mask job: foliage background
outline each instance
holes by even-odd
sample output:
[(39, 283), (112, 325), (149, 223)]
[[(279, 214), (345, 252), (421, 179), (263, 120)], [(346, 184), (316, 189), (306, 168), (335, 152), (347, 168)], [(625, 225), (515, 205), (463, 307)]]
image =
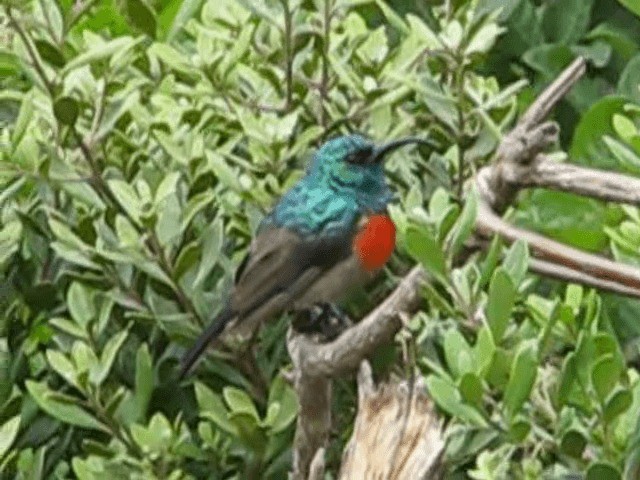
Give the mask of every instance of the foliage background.
[[(494, 0), (430, 2), (347, 0), (172, 0), (2, 1), (0, 43), (0, 474), (4, 478), (285, 478), (289, 465), (296, 397), (279, 372), (287, 368), (284, 318), (262, 330), (258, 344), (242, 355), (214, 351), (189, 382), (179, 385), (174, 378), (177, 358), (220, 304), (234, 270), (264, 212), (303, 172), (311, 151), (325, 138), (340, 132), (362, 131), (379, 140), (417, 133), (439, 142), (439, 152), (409, 150), (396, 154), (387, 166), (398, 200), (391, 212), (400, 228), (399, 248), (382, 280), (347, 306), (353, 317), (361, 316), (380, 300), (412, 263), (419, 260), (439, 280), (425, 291), (424, 308), (374, 361), (377, 377), (402, 376), (417, 366), (447, 423), (447, 478), (638, 478), (640, 466), (639, 302), (526, 275), (527, 247), (519, 243), (506, 251), (496, 240), (489, 252), (454, 270), (450, 263), (474, 219), (474, 198), (461, 205), (461, 184), (486, 162), (505, 131), (542, 88), (578, 54), (591, 60), (590, 72), (555, 112), (562, 129), (561, 147), (572, 161), (639, 175), (640, 9), (634, 0)], [(640, 211), (552, 192), (531, 191), (508, 214), (511, 220), (577, 246), (640, 265)], [(338, 385), (334, 409), (336, 424), (329, 461), (335, 472), (356, 408), (353, 380), (344, 378)]]

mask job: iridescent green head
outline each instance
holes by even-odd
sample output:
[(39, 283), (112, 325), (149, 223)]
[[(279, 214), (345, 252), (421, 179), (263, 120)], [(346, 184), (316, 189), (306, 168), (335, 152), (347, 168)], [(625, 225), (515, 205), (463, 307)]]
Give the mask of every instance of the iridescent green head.
[(412, 138), (402, 139), (377, 146), (370, 140), (360, 135), (339, 136), (324, 143), (314, 156), (308, 172), (290, 191), (286, 193), (270, 214), (265, 218), (264, 225), (273, 225), (287, 227), (303, 234), (311, 234), (321, 232), (330, 233), (351, 227), (359, 216), (366, 213), (383, 212), (392, 197), (385, 178), (382, 160), (392, 151), (399, 147), (412, 143), (427, 143), (423, 140)]
[(373, 142), (361, 135), (350, 135), (335, 138), (324, 143), (314, 156), (308, 175), (311, 182), (327, 182), (338, 191), (351, 190), (366, 194), (380, 192), (386, 189), (386, 185), (382, 163), (377, 161), (373, 161), (375, 146)]
[(412, 143), (425, 143), (424, 140), (413, 138), (402, 139), (377, 146), (369, 139), (357, 134), (336, 137), (324, 143), (315, 155), (309, 172), (310, 176), (316, 180), (328, 180), (341, 189), (353, 189), (362, 194), (371, 194), (382, 193), (386, 186), (382, 162), (390, 152), (404, 145)]

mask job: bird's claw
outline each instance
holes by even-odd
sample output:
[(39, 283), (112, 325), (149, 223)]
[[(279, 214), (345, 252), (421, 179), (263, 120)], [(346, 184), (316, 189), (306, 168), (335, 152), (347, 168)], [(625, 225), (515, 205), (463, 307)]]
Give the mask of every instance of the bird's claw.
[(313, 306), (309, 309), (299, 312), (292, 323), (293, 328), (299, 333), (312, 334), (318, 334), (322, 342), (328, 342), (333, 340), (339, 336), (343, 331), (351, 325), (351, 321), (346, 314), (333, 304), (326, 303), (322, 303)]

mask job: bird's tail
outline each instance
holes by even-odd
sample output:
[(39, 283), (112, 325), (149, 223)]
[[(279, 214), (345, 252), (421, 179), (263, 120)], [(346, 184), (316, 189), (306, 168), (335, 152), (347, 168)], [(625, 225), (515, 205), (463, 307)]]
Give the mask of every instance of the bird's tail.
[(199, 358), (211, 342), (217, 338), (222, 332), (227, 324), (236, 315), (228, 305), (210, 324), (206, 329), (196, 340), (194, 344), (182, 357), (180, 369), (179, 378), (183, 379), (190, 371)]

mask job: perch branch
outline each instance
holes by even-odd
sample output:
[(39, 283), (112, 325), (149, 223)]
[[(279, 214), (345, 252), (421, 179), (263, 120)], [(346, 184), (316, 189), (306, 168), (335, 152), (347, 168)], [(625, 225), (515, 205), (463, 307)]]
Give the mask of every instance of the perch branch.
[(296, 368), (300, 369), (310, 376), (333, 376), (357, 368), (360, 362), (381, 344), (389, 341), (400, 327), (401, 323), (398, 313), (415, 311), (419, 305), (421, 298), (419, 286), (426, 280), (425, 270), (416, 265), (400, 283), (389, 297), (362, 320), (331, 342), (322, 344), (317, 344), (304, 335), (297, 335), (290, 329), (288, 336), (288, 346), (290, 355)]
[(331, 343), (321, 344), (314, 343), (304, 335), (297, 334), (290, 328), (287, 339), (288, 350), (294, 366), (294, 386), (298, 396), (299, 408), (294, 446), (294, 455), (292, 480), (306, 480), (310, 471), (310, 465), (319, 450), (326, 447), (331, 421), (331, 381), (330, 377), (354, 368), (378, 346), (390, 340), (401, 325), (399, 312), (415, 311), (420, 301), (419, 286), (426, 278), (425, 271), (417, 265), (401, 282), (391, 295), (362, 321), (347, 330)]

